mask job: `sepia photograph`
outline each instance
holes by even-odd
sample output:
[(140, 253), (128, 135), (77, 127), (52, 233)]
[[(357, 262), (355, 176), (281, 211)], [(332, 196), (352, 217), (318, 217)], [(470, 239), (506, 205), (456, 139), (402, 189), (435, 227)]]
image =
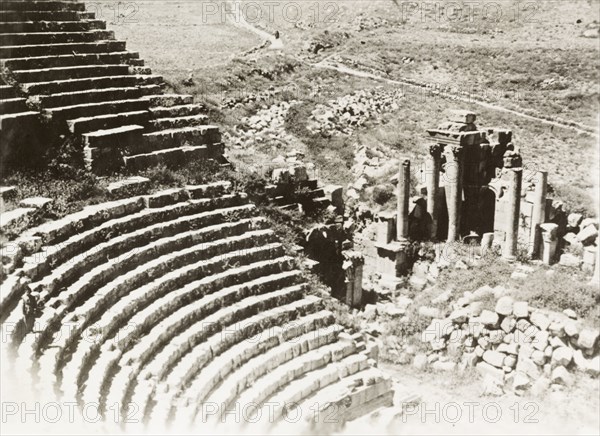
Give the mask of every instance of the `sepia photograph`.
[(0, 0), (0, 435), (307, 435), (600, 435), (600, 0)]

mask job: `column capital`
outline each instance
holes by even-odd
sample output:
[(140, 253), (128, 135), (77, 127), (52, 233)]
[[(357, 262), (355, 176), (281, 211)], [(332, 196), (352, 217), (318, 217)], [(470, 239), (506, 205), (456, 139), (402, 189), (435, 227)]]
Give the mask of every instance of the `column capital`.
[(442, 148), (442, 146), (441, 145), (436, 143), (437, 144), (431, 144), (429, 147), (429, 152), (433, 157), (438, 158), (441, 156)]
[(457, 144), (449, 144), (444, 147), (444, 153), (449, 156), (450, 156), (455, 159), (457, 159), (461, 158), (464, 150), (464, 146)]

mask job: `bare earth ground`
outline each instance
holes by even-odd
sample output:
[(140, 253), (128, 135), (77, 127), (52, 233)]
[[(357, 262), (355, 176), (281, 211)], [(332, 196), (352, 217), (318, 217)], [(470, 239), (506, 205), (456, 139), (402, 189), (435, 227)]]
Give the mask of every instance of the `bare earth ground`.
[[(227, 13), (233, 2), (214, 2), (215, 8), (202, 1), (135, 1), (136, 8), (114, 15), (114, 1), (95, 2), (120, 38), (127, 39), (129, 49), (138, 51), (155, 73), (162, 74), (175, 90), (194, 94), (197, 100), (207, 103), (211, 118), (234, 138), (243, 118), (282, 100), (299, 100), (297, 113), (289, 118), (285, 131), (292, 136), (286, 145), (268, 141), (228, 150), (235, 163), (261, 164), (294, 148), (302, 151), (319, 166), (322, 180), (344, 185), (353, 181), (351, 171), (354, 147), (361, 144), (386, 148), (392, 155), (404, 154), (418, 161), (424, 156), (424, 131), (443, 120), (443, 110), (465, 108), (479, 113), (478, 125), (511, 128), (529, 169), (547, 169), (556, 196), (579, 206), (589, 214), (597, 214), (598, 185), (599, 39), (580, 36), (600, 20), (599, 1), (471, 2), (474, 11), (447, 13), (448, 2), (423, 2), (416, 4), (391, 0), (354, 0), (277, 2), (241, 2), (246, 8), (246, 20), (258, 30), (281, 33), (282, 46), (276, 50), (265, 48), (251, 50), (263, 42), (265, 34), (247, 27), (235, 13)], [(479, 433), (484, 427), (487, 434), (600, 434), (598, 380), (583, 379), (571, 392), (553, 392), (541, 400), (516, 397), (481, 397), (482, 385), (469, 377), (419, 372), (409, 367), (388, 367), (407, 390), (420, 393), (428, 408), (454, 403), (476, 402), (475, 425), (469, 422), (466, 405), (461, 410), (464, 416), (451, 429), (448, 418), (435, 423), (436, 415), (412, 415), (393, 433)], [(399, 108), (384, 114), (347, 137), (315, 138), (306, 133), (307, 117), (316, 106), (359, 89), (373, 89), (378, 86), (402, 89), (405, 96), (397, 101)], [(259, 95), (270, 90), (284, 90), (294, 88), (293, 96), (282, 93), (269, 103), (250, 101), (230, 109), (220, 105), (233, 96)], [(392, 81), (429, 84), (429, 89), (463, 96), (463, 101), (419, 88), (396, 85)], [(498, 403), (502, 417), (494, 424), (492, 409), (486, 417), (481, 408), (485, 403)], [(305, 49), (313, 41), (327, 47), (315, 54)], [(193, 74), (194, 86), (183, 86), (181, 81)], [(263, 8), (263, 18), (258, 17), (251, 3)], [(488, 107), (468, 100), (488, 103)], [(525, 422), (528, 417), (540, 422)]]

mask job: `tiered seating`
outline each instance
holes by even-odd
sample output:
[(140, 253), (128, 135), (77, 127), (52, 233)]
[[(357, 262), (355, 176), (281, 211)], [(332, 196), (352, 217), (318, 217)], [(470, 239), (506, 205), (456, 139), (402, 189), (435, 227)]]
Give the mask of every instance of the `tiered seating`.
[[(255, 216), (255, 207), (247, 202), (245, 195), (231, 192), (229, 183), (221, 183), (173, 189), (89, 207), (76, 214), (28, 230), (1, 253), (6, 275), (2, 288), (1, 311), (3, 326), (17, 326), (4, 332), (13, 348), (2, 350), (16, 358), (13, 368), (20, 378), (29, 377), (40, 395), (86, 404), (98, 403), (102, 413), (111, 414), (113, 404), (135, 404), (147, 425), (163, 425), (171, 421), (192, 425), (204, 422), (206, 404), (223, 404), (218, 413), (209, 417), (217, 424), (228, 416), (222, 412), (237, 403), (305, 403), (327, 386), (336, 401), (355, 374), (371, 374), (372, 366), (362, 336), (345, 333), (318, 296), (310, 295), (302, 274), (263, 218)], [(381, 380), (376, 397), (379, 405), (386, 403), (390, 387)], [(357, 407), (369, 403), (372, 388), (365, 382)], [(121, 407), (123, 418), (129, 413), (126, 405)], [(280, 421), (285, 408), (279, 408), (277, 417)]]
[[(96, 173), (109, 172), (123, 167), (134, 170), (161, 163), (173, 165), (194, 159), (222, 159), (223, 149), (218, 128), (209, 124), (206, 116), (200, 114), (202, 106), (193, 104), (192, 96), (162, 95), (162, 77), (151, 74), (137, 53), (126, 51), (125, 41), (115, 41), (114, 32), (106, 29), (106, 22), (95, 19), (93, 13), (86, 12), (84, 3), (73, 1), (33, 1), (4, 1), (0, 17), (0, 54), (4, 79), (10, 86), (2, 84), (2, 102), (0, 106), (0, 119), (3, 129), (10, 127), (16, 129), (26, 120), (42, 116), (49, 119), (53, 135), (71, 134), (82, 141), (86, 166)], [(12, 137), (8, 136), (4, 147), (9, 151)]]

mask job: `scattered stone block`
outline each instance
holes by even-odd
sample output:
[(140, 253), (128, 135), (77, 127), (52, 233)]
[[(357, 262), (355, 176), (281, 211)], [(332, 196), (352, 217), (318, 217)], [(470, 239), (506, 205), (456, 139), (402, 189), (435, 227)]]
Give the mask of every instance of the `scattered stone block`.
[(506, 316), (502, 321), (500, 324), (500, 328), (506, 333), (509, 333), (514, 330), (514, 329), (516, 325), (516, 320), (511, 316)]
[(544, 352), (540, 350), (534, 350), (531, 356), (531, 360), (537, 365), (539, 366), (543, 366), (545, 364), (546, 360), (546, 356)]
[(552, 371), (551, 378), (551, 382), (566, 386), (571, 386), (573, 382), (573, 376), (569, 372), (564, 366), (558, 366)]
[(550, 321), (547, 316), (542, 313), (538, 311), (531, 313), (530, 319), (531, 323), (536, 326), (540, 329), (542, 330), (546, 330), (549, 326), (550, 325)]
[(508, 296), (504, 296), (498, 299), (495, 309), (496, 313), (500, 315), (506, 316), (512, 314), (513, 310), (513, 306), (514, 300), (512, 297)]
[(564, 326), (565, 334), (570, 337), (574, 337), (578, 336), (579, 332), (579, 327), (577, 322), (573, 319), (570, 319), (565, 321)]
[(574, 248), (581, 249), (583, 248), (583, 244), (579, 241), (576, 234), (572, 232), (569, 232), (563, 236), (563, 240), (569, 244), (569, 246), (573, 247)]
[(479, 320), (484, 326), (489, 327), (495, 327), (498, 325), (499, 321), (499, 317), (497, 313), (487, 310), (483, 310), (479, 316)]
[(576, 320), (578, 317), (575, 311), (571, 309), (565, 309), (564, 311), (563, 309), (563, 314), (564, 314), (568, 317), (572, 319)]
[(572, 228), (578, 228), (583, 219), (583, 215), (579, 213), (572, 213), (568, 215), (567, 221), (567, 225)]
[(512, 385), (514, 390), (519, 391), (523, 391), (528, 389), (531, 383), (529, 377), (524, 373), (520, 371), (517, 371), (514, 377)]
[(546, 349), (546, 348), (549, 344), (549, 332), (545, 330), (539, 330), (533, 339), (532, 343), (534, 348), (541, 351)]
[(555, 366), (562, 366), (567, 367), (571, 362), (573, 358), (573, 352), (571, 348), (565, 347), (558, 347), (553, 351), (552, 356), (551, 363)]
[(589, 225), (582, 229), (577, 235), (577, 239), (584, 245), (588, 245), (593, 244), (596, 239), (598, 235), (598, 229), (593, 225)]
[(503, 366), (506, 355), (497, 351), (489, 350), (487, 350), (483, 355), (483, 360), (491, 365), (496, 366), (494, 367), (500, 368)]
[(571, 253), (563, 253), (560, 257), (559, 264), (563, 266), (569, 267), (578, 268), (581, 266), (582, 262), (582, 258), (579, 257)]
[(511, 368), (511, 369), (515, 367), (517, 362), (517, 358), (513, 355), (506, 355), (506, 357), (504, 359), (503, 366), (505, 366)]
[(579, 332), (579, 336), (577, 344), (580, 348), (588, 350), (593, 350), (596, 345), (598, 338), (600, 334), (599, 330), (595, 329), (584, 329)]
[(523, 358), (519, 357), (516, 368), (517, 371), (520, 371), (526, 374), (531, 378), (535, 380), (541, 375), (541, 371), (539, 367), (532, 359), (528, 358)]
[(596, 218), (586, 218), (582, 220), (579, 226), (582, 229), (587, 227), (591, 225), (592, 226), (596, 227), (598, 230), (599, 226), (599, 220)]
[(524, 302), (520, 301), (518, 302), (514, 302), (513, 307), (513, 315), (517, 318), (525, 318), (529, 316), (529, 307), (528, 302)]
[(467, 310), (465, 309), (459, 309), (452, 312), (449, 317), (451, 321), (455, 324), (461, 324), (467, 322), (469, 315)]

